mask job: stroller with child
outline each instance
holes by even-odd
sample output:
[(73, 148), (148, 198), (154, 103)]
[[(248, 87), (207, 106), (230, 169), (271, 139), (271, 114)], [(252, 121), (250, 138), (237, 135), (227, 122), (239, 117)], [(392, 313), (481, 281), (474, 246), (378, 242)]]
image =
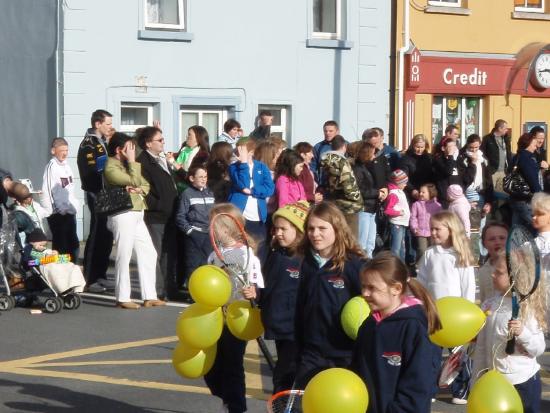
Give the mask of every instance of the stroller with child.
[(77, 287), (72, 287), (61, 290), (57, 288), (51, 277), (44, 273), (48, 265), (62, 265), (70, 261), (68, 257), (56, 255), (42, 259), (31, 259), (24, 253), (19, 241), (17, 225), (12, 214), (8, 214), (6, 210), (2, 207), (3, 224), (0, 230), (0, 289), (4, 290), (0, 295), (0, 311), (9, 311), (16, 306), (27, 307), (40, 306), (45, 313), (56, 313), (63, 309), (73, 310), (79, 308), (81, 304), (81, 298), (76, 291)]

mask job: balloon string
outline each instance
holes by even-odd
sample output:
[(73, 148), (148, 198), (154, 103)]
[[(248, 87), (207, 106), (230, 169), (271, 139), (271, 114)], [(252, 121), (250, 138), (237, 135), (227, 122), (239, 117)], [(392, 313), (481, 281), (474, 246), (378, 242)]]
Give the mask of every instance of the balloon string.
[[(496, 357), (499, 349), (504, 343), (504, 342), (500, 342), (500, 343), (493, 345), (492, 352), (492, 361), (493, 369), (496, 369), (495, 364), (496, 366)], [(499, 304), (494, 313), (498, 313), (502, 306), (505, 298), (511, 291), (515, 283), (515, 279), (511, 284), (507, 291), (503, 294)], [(507, 334), (507, 338), (505, 342), (506, 342), (507, 342), (510, 337), (511, 339), (511, 331), (509, 330)], [(479, 371), (481, 372), (478, 372), (477, 376), (478, 378), (480, 374), (486, 370), (490, 370), (487, 368), (485, 369)]]

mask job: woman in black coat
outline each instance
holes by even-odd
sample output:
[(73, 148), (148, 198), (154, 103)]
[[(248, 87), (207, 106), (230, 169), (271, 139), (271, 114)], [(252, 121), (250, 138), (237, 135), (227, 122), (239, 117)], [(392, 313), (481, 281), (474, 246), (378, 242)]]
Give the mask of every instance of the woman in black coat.
[(411, 202), (418, 199), (418, 192), (421, 186), (425, 184), (434, 182), (433, 165), (432, 155), (428, 152), (428, 142), (424, 135), (419, 134), (414, 136), (405, 154), (400, 158), (399, 169), (403, 170), (409, 178), (407, 186), (405, 190)]
[(434, 156), (433, 165), (435, 182), (438, 192), (438, 199), (445, 210), (448, 206), (447, 195), (447, 188), (451, 185), (455, 184), (463, 186), (463, 183), (458, 170), (458, 162), (457, 162), (459, 153), (456, 142), (455, 140), (449, 138), (443, 140), (440, 145), (442, 150)]

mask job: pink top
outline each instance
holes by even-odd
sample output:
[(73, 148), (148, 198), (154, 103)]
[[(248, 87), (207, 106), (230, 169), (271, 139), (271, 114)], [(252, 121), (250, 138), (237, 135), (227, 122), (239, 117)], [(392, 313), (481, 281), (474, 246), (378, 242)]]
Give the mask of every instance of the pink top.
[(415, 236), (424, 237), (430, 237), (431, 233), (430, 228), (430, 222), (431, 216), (441, 211), (442, 207), (435, 197), (431, 200), (426, 201), (420, 200), (414, 202), (411, 209), (410, 225), (411, 231), (418, 230), (418, 234)]
[(290, 203), (294, 203), (301, 200), (305, 201), (307, 200), (304, 187), (300, 181), (296, 179), (293, 179), (284, 175), (282, 175), (277, 178), (276, 183), (276, 192), (278, 203), (278, 209)]
[(420, 300), (413, 296), (405, 295), (403, 296), (402, 297), (402, 302), (400, 306), (396, 308), (393, 312), (384, 316), (378, 311), (373, 311), (372, 315), (373, 315), (374, 320), (375, 318), (377, 324), (381, 322), (384, 319), (388, 317), (398, 311), (404, 308), (410, 307), (416, 305), (420, 305), (424, 304)]

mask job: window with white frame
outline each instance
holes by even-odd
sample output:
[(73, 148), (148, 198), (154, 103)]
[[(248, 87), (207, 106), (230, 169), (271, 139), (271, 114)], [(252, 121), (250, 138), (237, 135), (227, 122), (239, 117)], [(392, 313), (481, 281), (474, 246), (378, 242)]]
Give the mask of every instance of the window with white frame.
[(197, 125), (202, 126), (208, 130), (210, 144), (216, 142), (217, 138), (223, 131), (223, 125), (227, 118), (227, 109), (222, 107), (207, 107), (192, 106), (188, 107), (180, 107), (180, 134), (179, 138), (180, 144), (186, 140), (188, 129), (192, 126)]
[(530, 12), (536, 12), (540, 13), (544, 12), (545, 8), (545, 0), (514, 0), (514, 5), (515, 11)]
[(447, 126), (452, 124), (457, 126), (460, 134), (459, 141), (463, 144), (468, 136), (472, 134), (482, 135), (483, 101), (480, 97), (441, 96), (434, 96), (432, 103), (432, 128), (433, 144), (439, 143)]
[(428, 3), (429, 5), (434, 6), (457, 7), (461, 7), (462, 5), (462, 0), (429, 0)]
[(262, 104), (258, 106), (258, 114), (264, 111), (268, 111), (273, 115), (272, 123), (270, 131), (271, 135), (279, 136), (286, 141), (290, 143), (291, 137), (291, 105), (278, 105)]
[(121, 102), (120, 125), (120, 131), (131, 135), (135, 133), (136, 129), (153, 125), (154, 108), (155, 104), (151, 103)]
[(342, 8), (345, 0), (313, 0), (313, 37), (324, 39), (340, 39), (342, 36), (342, 23), (343, 15)]
[(145, 8), (145, 28), (175, 30), (185, 30), (185, 0), (144, 0)]

